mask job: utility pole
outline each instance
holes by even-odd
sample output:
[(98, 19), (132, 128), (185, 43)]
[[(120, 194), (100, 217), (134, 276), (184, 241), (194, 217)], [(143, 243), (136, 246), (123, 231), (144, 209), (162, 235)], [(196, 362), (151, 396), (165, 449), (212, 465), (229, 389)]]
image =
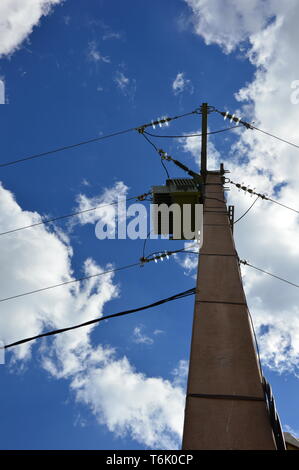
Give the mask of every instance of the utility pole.
[(262, 381), (262, 376), (255, 346), (254, 337), (243, 287), (238, 259), (234, 243), (232, 231), (224, 195), (223, 180), (223, 165), (216, 171), (207, 171), (207, 120), (209, 108), (206, 102), (202, 106), (202, 130), (201, 169), (204, 185), (203, 245), (200, 251), (200, 259), (198, 269), (191, 349), (185, 412), (185, 418), (182, 449), (187, 450), (277, 450), (267, 409)]

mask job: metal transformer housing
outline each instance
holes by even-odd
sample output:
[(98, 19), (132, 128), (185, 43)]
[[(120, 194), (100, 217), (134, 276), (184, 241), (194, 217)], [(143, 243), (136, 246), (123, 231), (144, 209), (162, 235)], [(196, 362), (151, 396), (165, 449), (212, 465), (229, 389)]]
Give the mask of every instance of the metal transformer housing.
[[(168, 224), (169, 229), (167, 234), (162, 228), (161, 214), (158, 209), (161, 204), (165, 204), (169, 207), (173, 204), (178, 204), (183, 214), (183, 206), (188, 203), (191, 207), (191, 230), (195, 231), (195, 218), (196, 204), (202, 204), (203, 195), (202, 194), (202, 186), (201, 177), (195, 178), (183, 178), (167, 179), (165, 185), (161, 186), (152, 186), (153, 202), (154, 206), (153, 215), (154, 222), (153, 227), (154, 233), (160, 235), (168, 235), (171, 237), (173, 234), (173, 213), (170, 211), (168, 215)], [(182, 235), (180, 239), (185, 239), (183, 229), (183, 220), (181, 220), (181, 233)]]

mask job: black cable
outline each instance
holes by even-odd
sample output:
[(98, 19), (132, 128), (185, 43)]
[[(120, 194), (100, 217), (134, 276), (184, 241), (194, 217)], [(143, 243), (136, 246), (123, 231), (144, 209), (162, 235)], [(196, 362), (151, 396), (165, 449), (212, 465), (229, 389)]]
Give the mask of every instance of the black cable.
[(295, 209), (281, 203), (277, 201), (267, 197), (264, 199), (266, 199), (285, 208), (292, 211), (297, 213), (298, 215), (299, 213), (299, 211)]
[(147, 305), (137, 308), (108, 315), (85, 322), (74, 326), (59, 329), (44, 333), (20, 340), (10, 344), (4, 346), (2, 349), (6, 349), (26, 343), (40, 338), (59, 334), (68, 331), (76, 329), (96, 323), (109, 319), (130, 314), (134, 313), (154, 307), (161, 305), (165, 303), (187, 297), (195, 294), (195, 288), (193, 288), (183, 292)]
[(158, 154), (159, 153), (159, 149), (158, 148), (145, 134), (145, 133), (140, 134), (143, 135), (143, 136), (147, 141), (155, 150)]
[[(80, 211), (75, 212), (70, 214), (59, 216), (39, 222), (25, 226), (16, 228), (17, 229), (12, 229), (4, 232), (0, 232), (0, 236), (8, 234), (37, 226), (41, 225), (45, 225), (55, 221), (63, 219), (68, 218), (85, 213), (99, 209), (117, 204), (118, 202), (116, 201), (114, 202), (98, 206)], [(126, 199), (127, 201), (135, 199), (137, 199), (142, 196), (135, 196), (137, 197), (133, 197)], [(145, 198), (141, 200), (147, 200)], [(146, 195), (141, 195), (144, 196)]]
[(162, 156), (161, 158), (161, 163), (167, 175), (167, 178), (170, 179), (170, 176), (166, 166), (164, 162), (163, 161)]
[(286, 448), (285, 441), (280, 421), (279, 417), (277, 413), (275, 402), (270, 385), (263, 376), (263, 385), (264, 393), (267, 405), (267, 407), (273, 432), (275, 439), (277, 450), (287, 450)]
[(124, 134), (129, 132), (135, 130), (135, 128), (132, 128), (106, 135), (95, 138), (94, 138), (74, 144), (57, 148), (46, 152), (36, 154), (16, 160), (3, 163), (0, 163), (0, 168), (5, 167), (16, 164), (33, 159), (42, 157), (57, 153), (66, 150), (74, 148), (91, 143), (103, 140), (109, 138)]
[(293, 143), (277, 136), (270, 133), (266, 131), (260, 129), (254, 126), (252, 126), (252, 128), (259, 131), (280, 141), (288, 144), (296, 148), (299, 148), (299, 145)]
[(245, 260), (240, 260), (240, 263), (246, 265), (247, 265), (259, 271), (275, 278), (279, 280), (289, 284), (295, 287), (299, 288), (299, 285), (298, 285), (278, 276), (268, 272), (251, 264)]
[(26, 161), (46, 156), (60, 152), (66, 150), (74, 148), (91, 143), (114, 137), (120, 135), (130, 132), (135, 130), (144, 129), (153, 125), (171, 121), (187, 116), (194, 114), (199, 114), (199, 110), (195, 109), (194, 111), (172, 117), (162, 119), (151, 123), (145, 124), (143, 126), (135, 127), (119, 131), (113, 133), (90, 139), (73, 144), (56, 148), (48, 151), (31, 155), (30, 156), (7, 162), (0, 163), (0, 168), (1, 168), (17, 164)]
[[(156, 152), (160, 155), (160, 153), (158, 147), (146, 136), (144, 132), (142, 132), (141, 135), (143, 135), (143, 136), (150, 145), (154, 148)], [(170, 179), (170, 176), (168, 171), (163, 161), (163, 160), (161, 156), (161, 163), (167, 175), (167, 178)]]
[(288, 144), (296, 148), (299, 148), (299, 145), (291, 142), (285, 139), (279, 137), (275, 135), (261, 129), (251, 124), (241, 120), (234, 115), (232, 115), (227, 112), (222, 112), (216, 109), (215, 108), (215, 112), (217, 112), (223, 116), (245, 126), (247, 129), (256, 130), (267, 135), (272, 137), (280, 141)]
[(296, 213), (299, 214), (299, 211), (295, 209), (277, 201), (263, 194), (258, 193), (255, 191), (242, 184), (236, 183), (232, 181), (228, 178), (226, 178), (226, 183), (229, 183), (234, 185), (238, 188), (243, 190), (245, 192), (256, 195), (261, 198), (261, 199), (270, 201)]
[(152, 230), (148, 232), (147, 236), (144, 240), (143, 247), (142, 257), (144, 260), (145, 256), (145, 249), (147, 241), (152, 231)]
[(4, 302), (10, 300), (25, 296), (44, 291), (58, 287), (82, 281), (110, 273), (115, 272), (137, 266), (140, 266), (140, 263), (134, 263), (129, 265), (109, 270), (91, 275), (86, 276), (68, 281), (63, 282), (58, 284), (49, 286), (31, 291), (5, 298), (0, 299), (0, 302)]
[[(177, 135), (160, 135), (147, 132), (149, 131), (144, 131), (144, 133), (150, 136), (158, 138), (183, 138), (198, 137), (203, 135), (201, 134), (197, 134)], [(231, 127), (215, 131), (207, 132), (206, 136), (207, 135), (210, 135), (219, 133), (234, 129), (242, 126), (236, 125)]]
[(260, 374), (262, 378), (262, 383), (264, 395), (270, 420), (271, 425), (273, 432), (277, 449), (278, 450), (286, 450), (280, 420), (276, 410), (275, 402), (272, 393), (271, 386), (264, 377), (262, 367), (259, 348), (257, 337), (254, 326), (253, 320), (249, 309), (247, 309), (255, 342), (256, 350), (258, 361), (259, 366)]
[(257, 201), (259, 199), (259, 195), (250, 206), (243, 214), (244, 215), (240, 216), (236, 221), (235, 220), (233, 224), (235, 224), (243, 218), (251, 209)]

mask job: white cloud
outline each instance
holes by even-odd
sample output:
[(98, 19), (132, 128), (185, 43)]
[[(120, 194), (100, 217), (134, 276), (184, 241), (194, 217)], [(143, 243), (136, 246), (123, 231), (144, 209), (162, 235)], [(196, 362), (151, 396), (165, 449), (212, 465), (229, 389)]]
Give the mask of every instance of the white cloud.
[(183, 426), (183, 414), (185, 397), (181, 388), (174, 385), (170, 382), (161, 378), (152, 378), (136, 372), (125, 356), (121, 359), (109, 362), (102, 367), (89, 368), (87, 373), (79, 377), (72, 385), (78, 399), (91, 407), (99, 422), (107, 425), (109, 430), (121, 436), (125, 436), (129, 432), (135, 440), (144, 443), (148, 448), (169, 449), (178, 448)]
[(5, 84), (4, 80), (0, 78), (0, 104), (5, 104)]
[(179, 72), (176, 77), (172, 83), (172, 89), (175, 95), (181, 94), (183, 92), (188, 90), (192, 95), (193, 91), (193, 87), (191, 81), (188, 79), (186, 79), (183, 72)]
[[(184, 152), (190, 152), (196, 161), (197, 167), (194, 171), (199, 171), (201, 158), (201, 141), (200, 137), (196, 136), (194, 137), (190, 137), (178, 139), (181, 145)], [(220, 158), (221, 156), (219, 152), (216, 148), (212, 140), (210, 138), (208, 141), (207, 150), (209, 158), (208, 159), (208, 169), (213, 170), (218, 169), (220, 164)], [(201, 134), (201, 130), (196, 130), (193, 132), (185, 133), (186, 136), (194, 134)], [(210, 130), (208, 128), (208, 133)]]
[(125, 76), (123, 72), (118, 71), (115, 77), (115, 81), (117, 85), (120, 89), (124, 91), (129, 85), (130, 81), (130, 79), (129, 78)]
[[(195, 270), (197, 269), (198, 263), (198, 256), (195, 255), (191, 253), (183, 254), (185, 253), (182, 253), (178, 254), (174, 254), (174, 258), (179, 265), (184, 269), (184, 274), (188, 276), (192, 274), (194, 278), (195, 276)], [(187, 251), (198, 252), (199, 250), (198, 245), (193, 241), (189, 241), (191, 242), (185, 242), (184, 245), (184, 249)]]
[(134, 97), (136, 90), (136, 80), (128, 77), (121, 71), (117, 71), (114, 77), (114, 81), (116, 85), (120, 90), (123, 94), (123, 95), (129, 97), (132, 101)]
[(112, 31), (108, 31), (103, 35), (102, 39), (104, 40), (115, 39), (121, 39), (122, 36), (121, 33)]
[[(21, 338), (38, 334), (45, 328), (53, 328), (70, 325), (77, 321), (89, 318), (96, 313), (100, 312), (104, 302), (117, 295), (117, 288), (113, 285), (111, 275), (106, 275), (98, 278), (94, 278), (81, 284), (70, 284), (60, 288), (48, 290), (40, 293), (1, 303), (0, 327), (1, 339), (8, 343)], [(1, 236), (1, 266), (6, 266), (0, 286), (0, 299), (73, 279), (73, 274), (71, 265), (73, 252), (66, 234), (61, 231), (53, 232), (43, 225), (7, 235)], [(0, 213), (0, 226), (2, 230), (29, 225), (40, 220), (40, 216), (36, 213), (22, 210), (9, 191), (0, 186)], [(86, 259), (82, 271), (86, 276), (102, 269), (91, 259)], [(17, 358), (23, 358), (30, 355), (32, 343), (12, 349)]]
[(133, 333), (133, 341), (138, 344), (147, 344), (149, 345), (154, 343), (153, 339), (143, 333), (144, 326), (142, 325), (135, 327)]
[[(256, 69), (253, 79), (235, 94), (240, 108), (237, 114), (245, 115), (247, 120), (255, 120), (255, 126), (299, 144), (298, 135), (299, 106), (291, 103), (291, 81), (298, 79), (297, 56), (299, 3), (294, 1), (282, 2), (275, 0), (267, 0), (263, 2), (186, 0), (187, 4), (192, 8), (195, 31), (209, 44), (218, 44), (227, 54), (238, 47)], [(296, 289), (248, 267), (242, 268), (246, 292), (253, 319), (259, 335), (260, 350), (264, 363), (280, 372), (287, 371), (298, 374), (299, 347), (298, 297)], [(254, 265), (290, 280), (298, 284), (298, 243), (299, 221), (295, 214), (268, 202), (259, 201), (249, 213), (235, 226), (235, 240), (240, 257), (245, 258)], [(232, 172), (229, 176), (233, 181), (244, 182), (261, 193), (267, 193), (274, 199), (298, 209), (298, 188), (299, 166), (298, 150), (258, 132), (243, 129), (231, 154), (231, 159), (226, 166)], [(243, 213), (253, 201), (232, 187), (229, 200), (236, 205), (236, 217)], [(279, 192), (275, 192), (275, 186), (284, 183)]]
[(254, 0), (248, 2), (245, 0), (185, 0), (188, 5), (192, 10), (194, 27), (196, 33), (203, 37), (207, 45), (212, 44), (217, 44), (227, 53), (231, 52), (241, 43), (246, 40), (253, 34), (262, 30), (272, 16), (273, 12), (272, 4), (277, 2)]
[[(77, 224), (81, 225), (98, 223), (100, 225), (96, 227), (95, 236), (102, 232), (113, 234), (116, 235), (117, 225), (117, 221), (125, 220), (126, 215), (125, 204), (115, 205), (113, 203), (118, 202), (120, 198), (123, 201), (127, 194), (129, 188), (122, 182), (116, 182), (113, 187), (104, 189), (100, 195), (89, 197), (81, 193), (76, 198), (77, 206), (75, 207), (74, 212), (86, 211), (73, 218), (68, 226), (73, 227)], [(96, 208), (96, 210), (90, 210)]]
[[(91, 344), (91, 333), (96, 326), (94, 325), (58, 335), (48, 340), (37, 342), (34, 351), (40, 358), (42, 366), (54, 379), (67, 379), (75, 398), (80, 404), (85, 404), (101, 423), (114, 433), (121, 436), (129, 436), (145, 446), (152, 448), (178, 448), (182, 431), (184, 403), (184, 394), (182, 389), (176, 382), (147, 376), (135, 370), (127, 357), (117, 354), (113, 347)], [(37, 334), (43, 331), (73, 325), (102, 315), (104, 305), (118, 295), (118, 287), (112, 273), (98, 277), (5, 302), (0, 302), (0, 337), (6, 344), (19, 339)], [(73, 279), (72, 263), (73, 251), (67, 236), (62, 230), (56, 231), (43, 225), (1, 237), (0, 263), (3, 268), (0, 274), (0, 298), (29, 291), (64, 281)], [(40, 220), (40, 216), (35, 212), (23, 211), (9, 191), (0, 186), (0, 231), (30, 224)], [(6, 358), (7, 364), (10, 356), (19, 370), (29, 361), (34, 342), (12, 349), (12, 355), (7, 353)], [(82, 275), (91, 275), (109, 269), (111, 265), (101, 267), (93, 259), (87, 258), (82, 267)], [(107, 189), (99, 200), (107, 203), (113, 195)], [(126, 186), (117, 183), (114, 187), (126, 192)], [(85, 218), (82, 223), (93, 222)], [(97, 328), (104, 328), (103, 324)]]
[(12, 54), (32, 32), (34, 27), (38, 25), (42, 16), (48, 15), (52, 7), (64, 1), (62, 0), (1, 0), (0, 5), (0, 56)]
[(180, 360), (177, 367), (172, 371), (172, 375), (174, 376), (174, 380), (173, 383), (177, 386), (179, 386), (185, 389), (188, 375), (189, 365), (189, 361), (185, 360)]
[(155, 329), (157, 330), (154, 330), (153, 334), (156, 335), (158, 335), (164, 333), (164, 331), (159, 329)]
[(95, 41), (91, 41), (88, 45), (88, 56), (89, 60), (90, 60), (97, 63), (98, 62), (110, 63), (111, 62), (109, 57), (107, 56), (103, 56), (100, 52)]

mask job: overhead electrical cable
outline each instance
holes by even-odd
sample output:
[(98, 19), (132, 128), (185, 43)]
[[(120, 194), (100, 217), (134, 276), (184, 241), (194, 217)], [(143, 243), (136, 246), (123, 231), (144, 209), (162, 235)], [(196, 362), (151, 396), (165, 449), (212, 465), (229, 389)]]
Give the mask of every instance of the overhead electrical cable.
[[(174, 135), (160, 135), (147, 132), (149, 131), (144, 131), (144, 133), (150, 136), (158, 138), (186, 138), (199, 137), (203, 135), (201, 134), (194, 134)], [(242, 126), (238, 125), (235, 125), (235, 126), (230, 127), (214, 131), (207, 132), (206, 136), (207, 135), (211, 135), (235, 129)]]
[(295, 287), (299, 288), (299, 285), (296, 284), (290, 281), (280, 277), (272, 273), (270, 273), (249, 263), (248, 261), (244, 260), (239, 260), (239, 261), (241, 264), (249, 266), (261, 272), (266, 274), (279, 280)]
[[(62, 219), (70, 218), (75, 216), (93, 211), (118, 204), (118, 200), (114, 202), (97, 206), (92, 208), (86, 209), (69, 214), (64, 215), (55, 217), (48, 219), (43, 220), (29, 225), (20, 227), (2, 232), (0, 232), (0, 236), (16, 232), (41, 225), (45, 225)], [(126, 201), (129, 201), (134, 199), (140, 201), (147, 200), (146, 197), (151, 194), (150, 192), (144, 194), (126, 199)]]
[(74, 279), (53, 285), (48, 286), (19, 294), (12, 296), (0, 299), (0, 302), (3, 302), (18, 298), (37, 293), (48, 290), (67, 285), (79, 282), (93, 278), (101, 276), (106, 274), (115, 272), (131, 268), (136, 266), (140, 266), (140, 263), (134, 263), (129, 265), (116, 268), (86, 276), (79, 278)]
[(45, 337), (56, 335), (65, 332), (91, 325), (106, 320), (113, 318), (122, 316), (134, 313), (158, 306), (166, 303), (172, 301), (188, 297), (195, 294), (196, 288), (192, 288), (190, 289), (147, 305), (133, 309), (128, 310), (108, 315), (103, 316), (83, 323), (68, 327), (58, 329), (54, 330), (30, 337), (13, 342), (4, 346), (0, 349), (6, 349), (39, 339)]
[(249, 193), (253, 195), (255, 195), (262, 199), (267, 200), (274, 203), (279, 205), (298, 214), (299, 214), (299, 211), (278, 201), (268, 197), (268, 196), (264, 194), (258, 193), (252, 189), (239, 183), (236, 183), (232, 181), (228, 178), (225, 178), (226, 181), (224, 182), (232, 184), (237, 187), (237, 188)]
[(245, 126), (247, 129), (256, 130), (275, 139), (299, 149), (299, 145), (292, 142), (283, 138), (279, 137), (276, 135), (261, 129), (257, 127), (250, 123), (243, 121), (240, 118), (236, 117), (233, 113), (233, 115), (228, 112), (218, 111), (220, 110), (215, 109), (215, 112), (217, 112), (222, 115), (225, 119), (227, 118), (237, 123), (237, 124), (241, 124)]
[(235, 224), (241, 220), (242, 218), (246, 216), (246, 215), (252, 208), (259, 198), (259, 196), (257, 196), (257, 197), (250, 206), (238, 219), (233, 222), (233, 224)]
[(114, 137), (128, 133), (132, 131), (143, 129), (157, 125), (162, 125), (163, 123), (167, 123), (171, 121), (191, 115), (196, 114), (200, 114), (199, 108), (190, 112), (171, 117), (166, 117), (137, 127), (133, 127), (123, 130), (104, 135), (86, 140), (81, 141), (74, 144), (59, 147), (43, 152), (34, 154), (18, 159), (11, 161), (0, 163), (0, 168), (18, 164), (30, 160), (35, 159), (53, 154), (85, 145), (92, 143), (97, 142)]
[(177, 250), (175, 251), (171, 251), (162, 253), (158, 256), (150, 259), (148, 257), (144, 258), (141, 258), (139, 262), (134, 263), (124, 266), (107, 270), (90, 275), (84, 276), (79, 278), (73, 279), (52, 285), (33, 290), (18, 294), (8, 297), (0, 299), (0, 303), (4, 302), (29, 295), (41, 292), (63, 286), (72, 284), (86, 280), (104, 275), (110, 273), (116, 272), (138, 266), (143, 266), (143, 264), (152, 261), (156, 261), (163, 258), (178, 252), (182, 250)]
[(166, 173), (168, 179), (170, 179), (170, 176), (168, 171), (163, 161), (163, 159), (158, 148), (145, 134), (146, 133), (141, 133), (141, 134), (146, 140), (155, 150), (160, 156), (160, 160), (163, 167)]

